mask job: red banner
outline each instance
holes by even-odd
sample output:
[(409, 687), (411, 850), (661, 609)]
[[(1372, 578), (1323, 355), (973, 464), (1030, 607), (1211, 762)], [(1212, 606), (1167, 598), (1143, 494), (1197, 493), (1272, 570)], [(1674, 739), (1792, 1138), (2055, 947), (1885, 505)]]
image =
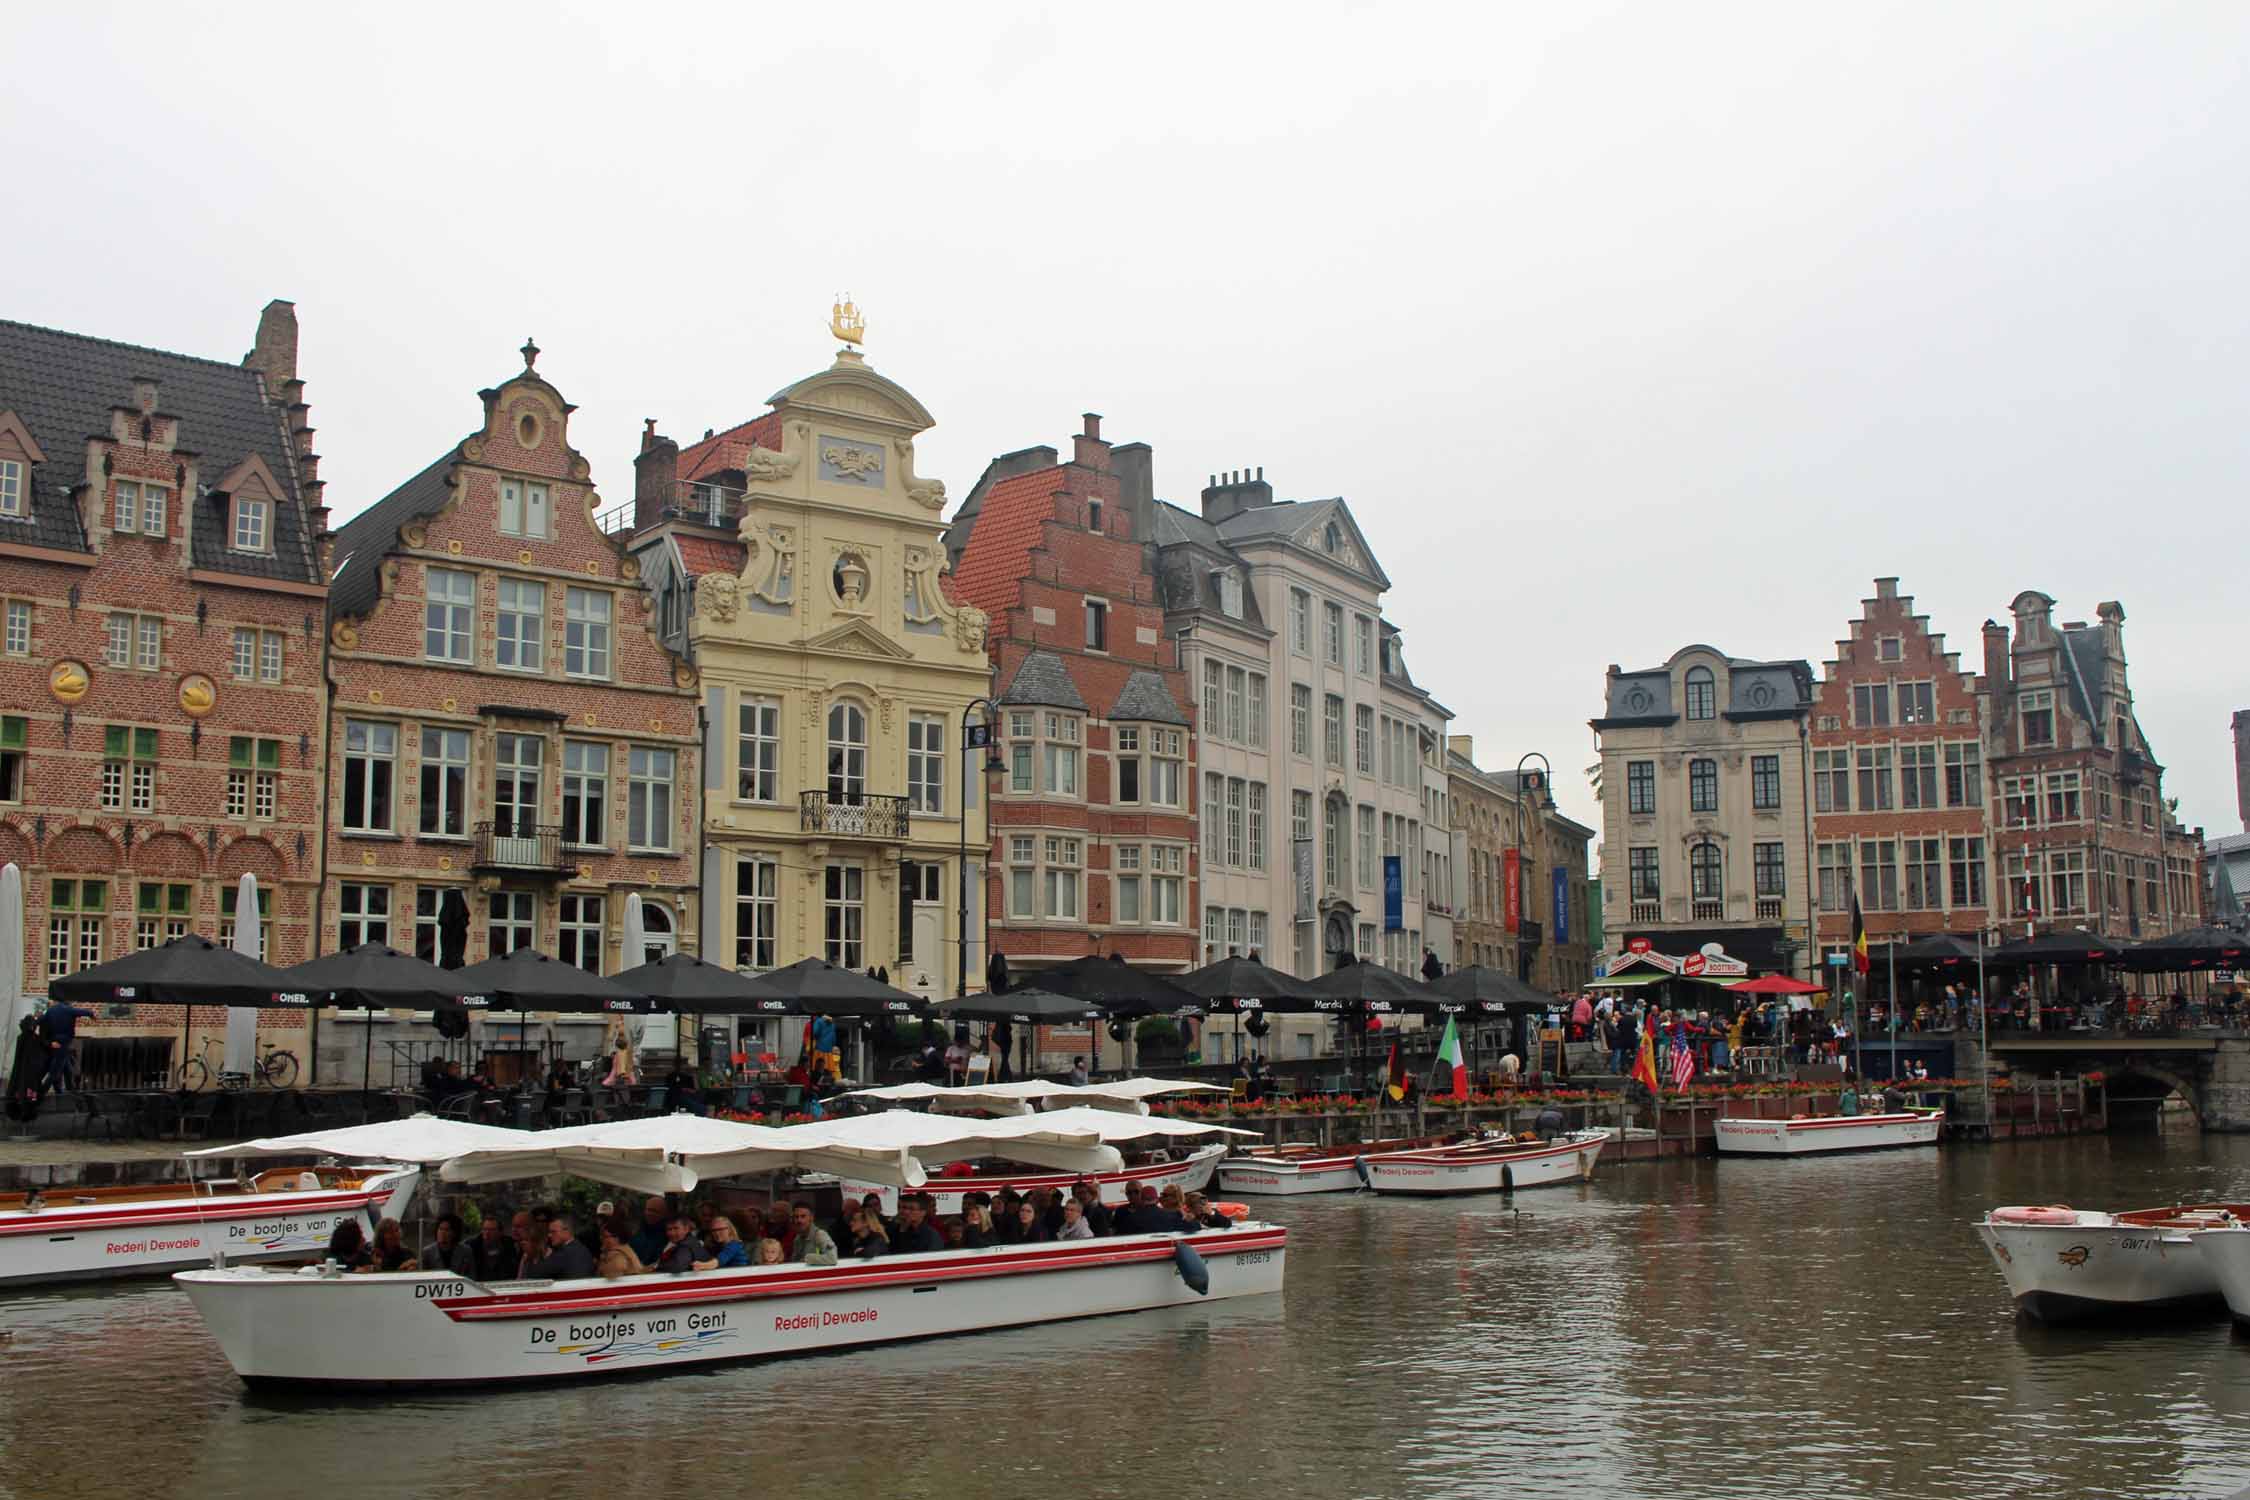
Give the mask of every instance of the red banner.
[(1512, 933), (1519, 930), (1522, 913), (1522, 891), (1520, 857), (1519, 851), (1511, 849), (1503, 853), (1504, 896), (1503, 900), (1505, 930)]

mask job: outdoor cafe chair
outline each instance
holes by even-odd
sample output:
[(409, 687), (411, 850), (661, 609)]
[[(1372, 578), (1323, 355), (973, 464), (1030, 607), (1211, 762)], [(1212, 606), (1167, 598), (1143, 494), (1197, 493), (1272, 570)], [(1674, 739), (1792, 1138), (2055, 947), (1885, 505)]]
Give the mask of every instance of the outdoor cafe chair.
[(206, 1089), (192, 1094), (185, 1103), (178, 1120), (180, 1136), (183, 1140), (192, 1132), (196, 1138), (209, 1139), (216, 1114), (224, 1096), (220, 1090)]
[(647, 1088), (641, 1111), (644, 1116), (656, 1116), (664, 1113), (669, 1092), (669, 1085), (654, 1085)]

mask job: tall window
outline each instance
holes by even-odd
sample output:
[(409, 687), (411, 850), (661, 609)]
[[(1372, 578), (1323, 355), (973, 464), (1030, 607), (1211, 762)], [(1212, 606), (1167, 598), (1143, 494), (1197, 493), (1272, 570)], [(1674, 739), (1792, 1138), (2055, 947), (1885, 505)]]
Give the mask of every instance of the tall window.
[(1037, 917), (1036, 894), (1037, 868), (1035, 837), (1028, 835), (1011, 835), (1008, 844), (1008, 915), (1013, 918), (1031, 919)]
[(496, 666), (507, 669), (534, 672), (543, 670), (545, 584), (538, 582), (503, 577), (498, 582), (494, 645)]
[(466, 833), (468, 804), (469, 734), (465, 730), (424, 727), (421, 732), (418, 811), (420, 833), (425, 836), (460, 837)]
[(145, 812), (154, 811), (154, 788), (159, 733), (153, 728), (129, 728), (125, 726), (109, 726), (105, 729), (100, 802), (105, 809)]
[(936, 815), (943, 813), (945, 723), (940, 717), (912, 714), (907, 721), (907, 781), (911, 811)]
[(425, 884), (416, 886), (413, 920), (414, 955), (427, 963), (438, 964), (443, 956), (443, 936), (442, 919), (446, 888)]
[(1305, 842), (1313, 838), (1312, 823), (1312, 794), (1305, 790), (1293, 790), (1291, 794), (1291, 837), (1293, 842)]
[(193, 885), (185, 882), (141, 882), (137, 888), (134, 945), (137, 950), (149, 949), (187, 934), (190, 929), (192, 910)]
[(1716, 760), (1704, 758), (1690, 760), (1689, 770), (1690, 812), (1712, 813), (1717, 811), (1719, 801), (1717, 767)]
[(1786, 889), (1786, 873), (1785, 845), (1780, 842), (1758, 842), (1753, 847), (1755, 894), (1759, 899), (1768, 900), (1783, 897)]
[(1896, 683), (1897, 712), (1899, 723), (1909, 725), (1928, 725), (1936, 722), (1936, 714), (1933, 682), (1924, 681)]
[(1107, 652), (1107, 629), (1108, 605), (1100, 601), (1088, 600), (1085, 605), (1085, 624), (1086, 646), (1088, 650)]
[(543, 538), (549, 535), (549, 493), (546, 484), (504, 478), (500, 485), (499, 530), (504, 535)]
[(1150, 806), (1177, 807), (1182, 806), (1182, 786), (1184, 774), (1184, 731), (1158, 728), (1149, 731), (1150, 751), (1146, 801)]
[(25, 788), (25, 774), (28, 757), (28, 720), (23, 715), (0, 716), (0, 803), (16, 803), (23, 800)]
[(597, 847), (607, 846), (607, 796), (610, 768), (610, 748), (606, 744), (567, 740), (562, 745), (562, 842), (573, 845)]
[(1379, 850), (1377, 841), (1375, 809), (1371, 806), (1363, 804), (1357, 807), (1356, 829), (1357, 847), (1357, 884), (1364, 889), (1376, 889), (1379, 884), (1376, 862)]
[(1354, 748), (1356, 768), (1362, 774), (1373, 775), (1375, 770), (1374, 758), (1375, 716), (1373, 709), (1365, 704), (1354, 707)]
[(1263, 673), (1252, 672), (1247, 675), (1244, 743), (1262, 748), (1266, 745), (1267, 725), (1267, 678)]
[(472, 636), (475, 610), (475, 578), (468, 572), (433, 567), (425, 570), (425, 655), (431, 660), (469, 662), (473, 656)]
[(159, 537), (165, 535), (168, 488), (159, 484), (120, 480), (113, 483), (113, 529), (123, 532), (140, 532)]
[(1009, 792), (1017, 794), (1029, 794), (1036, 791), (1036, 716), (1027, 712), (1014, 712), (1009, 715), (1008, 761), (1009, 767)]
[(771, 802), (778, 800), (778, 773), (780, 754), (779, 723), (780, 704), (776, 699), (750, 698), (740, 704), (738, 712), (738, 744), (737, 799), (748, 801)]
[(1853, 723), (1861, 727), (1885, 726), (1891, 723), (1891, 684), (1885, 683), (1857, 683), (1852, 687)]
[(1629, 850), (1629, 885), (1630, 899), (1634, 901), (1657, 901), (1661, 896), (1658, 850), (1650, 847), (1634, 847)]
[(1707, 720), (1715, 718), (1715, 678), (1709, 668), (1699, 666), (1690, 669), (1685, 677), (1686, 700), (1686, 717), (1690, 720)]
[(278, 780), (282, 746), (278, 740), (234, 736), (229, 739), (229, 755), (225, 794), (225, 815), (231, 819), (269, 821), (277, 816)]
[(1341, 769), (1345, 765), (1344, 742), (1344, 700), (1337, 694), (1324, 695), (1324, 747), (1326, 764)]
[(1226, 669), (1224, 698), (1225, 718), (1225, 738), (1236, 744), (1246, 743), (1246, 671), (1240, 667), (1230, 666)]
[(1081, 840), (1050, 835), (1044, 838), (1044, 856), (1042, 876), (1042, 914), (1050, 919), (1075, 920), (1080, 916), (1080, 866), (1082, 859)]
[(1861, 812), (1888, 811), (1893, 807), (1893, 782), (1890, 749), (1861, 747), (1857, 751), (1858, 805)]
[(673, 848), (674, 797), (678, 776), (676, 751), (638, 745), (628, 750), (628, 773), (627, 842), (630, 849), (665, 853)]
[(1304, 590), (1291, 589), (1289, 597), (1291, 647), (1296, 654), (1309, 656), (1311, 651), (1311, 630), (1310, 621), (1311, 603), (1309, 594)]
[[(2049, 910), (2056, 915), (2086, 911), (2086, 855), (2081, 849), (2049, 849), (2046, 854), (2052, 905)], [(2149, 914), (2153, 916), (2157, 907), (2155, 883), (2151, 881)]]
[(1905, 908), (1911, 910), (1937, 909), (1943, 905), (1943, 839), (1917, 837), (1903, 840), (1903, 855), (1905, 871)]
[(1344, 612), (1339, 604), (1327, 603), (1324, 607), (1324, 656), (1329, 664), (1340, 667), (1344, 665)]
[(1656, 790), (1655, 763), (1651, 761), (1631, 761), (1627, 767), (1627, 790), (1628, 812), (1633, 815), (1653, 815), (1656, 810)]
[(1226, 779), (1217, 773), (1205, 773), (1202, 805), (1198, 811), (1204, 835), (1204, 856), (1207, 866), (1216, 867), (1225, 864), (1224, 826), (1223, 809)]
[(838, 967), (857, 970), (864, 962), (864, 872), (859, 866), (830, 864), (824, 870), (824, 910), (825, 958)]
[(31, 603), (20, 600), (7, 600), (5, 605), (4, 651), (9, 656), (26, 656), (31, 652), (33, 615)]
[(533, 946), (536, 941), (536, 897), (531, 891), (500, 890), (489, 894), (487, 903), (488, 913), (487, 949), (489, 957), (503, 957), (522, 948)]
[(769, 856), (756, 856), (739, 859), (736, 866), (736, 931), (735, 968), (743, 970), (764, 971), (776, 967), (778, 922), (778, 862)]
[(1948, 840), (1948, 856), (1952, 905), (1957, 909), (1983, 907), (1986, 902), (1986, 878), (1985, 857), (1982, 837), (1956, 838)]
[(1239, 868), (1245, 864), (1245, 810), (1246, 784), (1241, 778), (1228, 778), (1225, 783), (1225, 802), (1223, 863), (1228, 867)]
[[(528, 837), (535, 836), (541, 804), (541, 786), (545, 741), (537, 736), (520, 734), (495, 735), (494, 820), (496, 832), (504, 836)], [(504, 956), (509, 950), (497, 950), (494, 956)]]
[(2076, 771), (2048, 773), (2045, 778), (2047, 820), (2049, 824), (2082, 822), (2081, 773)]
[(49, 980), (98, 965), (103, 961), (103, 933), (108, 901), (108, 881), (99, 879), (57, 879), (50, 882), (48, 930), (48, 974)]
[(1262, 871), (1267, 868), (1266, 845), (1267, 821), (1267, 785), (1262, 782), (1249, 782), (1246, 787), (1247, 807), (1246, 859), (1247, 867), (1254, 871)]
[(841, 702), (831, 706), (827, 715), (827, 796), (831, 801), (848, 805), (862, 804), (866, 794), (867, 729), (865, 712), (855, 702)]
[(1048, 712), (1044, 717), (1044, 758), (1045, 766), (1044, 789), (1048, 794), (1075, 797), (1079, 792), (1078, 774), (1080, 729), (1077, 717)]
[(1751, 756), (1753, 808), (1757, 810), (1778, 810), (1782, 804), (1781, 789), (1780, 760), (1776, 755)]
[(0, 459), (0, 517), (21, 518), (25, 513), (22, 464), (17, 460)]
[(366, 943), (390, 944), (391, 887), (384, 885), (346, 882), (339, 885), (338, 906), (338, 943), (340, 949), (348, 949)]
[(1181, 845), (1151, 845), (1148, 850), (1150, 899), (1148, 919), (1151, 923), (1178, 926), (1185, 922), (1184, 894), (1187, 849)]
[(2023, 691), (2019, 700), (2020, 718), (2023, 747), (2033, 747), (2052, 745), (2055, 739), (2052, 690)]
[(1221, 662), (1207, 658), (1204, 662), (1201, 727), (1207, 738), (1218, 740), (1226, 737), (1224, 698), (1226, 666)]
[(1690, 896), (1693, 901), (1717, 901), (1723, 899), (1722, 854), (1717, 845), (1707, 841), (1693, 845), (1690, 850)]
[(1944, 748), (1946, 805), (1950, 807), (1978, 806), (1982, 804), (1981, 774), (1981, 748), (1976, 742), (1948, 743)]
[(1860, 898), (1865, 909), (1880, 911), (1899, 910), (1898, 849), (1895, 840), (1863, 840), (1860, 846)]
[(1852, 809), (1850, 752), (1844, 749), (1812, 751), (1812, 761), (1816, 812), (1848, 812)]
[(107, 639), (106, 660), (108, 665), (139, 670), (154, 671), (160, 669), (163, 628), (162, 618), (156, 615), (113, 612), (107, 618)]
[(1840, 912), (1848, 909), (1852, 890), (1851, 869), (1851, 845), (1843, 842), (1819, 843), (1816, 853), (1819, 908), (1825, 911)]
[(1115, 846), (1112, 853), (1114, 919), (1120, 924), (1140, 924), (1144, 921), (1143, 888), (1143, 846), (1127, 844)]
[(557, 956), (564, 962), (594, 974), (602, 973), (604, 900), (601, 895), (568, 893), (560, 897)]
[(1332, 798), (1325, 800), (1323, 815), (1323, 872), (1325, 889), (1340, 890), (1345, 886), (1349, 864), (1345, 806), (1341, 799)]
[(1294, 683), (1291, 686), (1290, 733), (1290, 747), (1293, 754), (1310, 759), (1310, 727), (1312, 696), (1310, 686)]
[(236, 627), (232, 635), (232, 676), (238, 681), (276, 683), (282, 681), (285, 644), (281, 631), (261, 631), (252, 627)]
[(238, 496), (233, 503), (232, 549), (237, 551), (261, 553), (271, 551), (271, 503), (263, 498)]
[(1357, 614), (1354, 618), (1355, 640), (1355, 668), (1360, 675), (1372, 677), (1375, 673), (1375, 643), (1374, 623), (1370, 617)]
[(611, 636), (613, 597), (609, 592), (575, 587), (566, 589), (565, 671), (569, 676), (607, 680), (611, 667)]
[(1938, 747), (1933, 744), (1903, 745), (1899, 748), (1900, 772), (1900, 806), (1905, 809), (1930, 810), (1937, 808), (1938, 767), (1937, 762)]

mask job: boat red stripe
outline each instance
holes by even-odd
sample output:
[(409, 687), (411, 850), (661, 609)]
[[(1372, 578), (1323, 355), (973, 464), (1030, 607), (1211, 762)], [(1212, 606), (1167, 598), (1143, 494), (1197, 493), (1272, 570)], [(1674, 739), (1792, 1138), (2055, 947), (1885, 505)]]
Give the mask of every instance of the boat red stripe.
[(1422, 1165), (1477, 1164), (1534, 1160), (1584, 1150), (1603, 1143), (1594, 1141), (1583, 1141), (1530, 1151), (1494, 1149), (1478, 1150), (1461, 1149), (1387, 1154), (1365, 1158), (1371, 1169), (1390, 1163)]
[[(557, 1292), (502, 1293), (437, 1301), (433, 1303), (455, 1321), (479, 1321), (744, 1300), (836, 1290), (850, 1290), (1037, 1273), (1172, 1259), (1176, 1238), (1132, 1241), (1096, 1240), (995, 1257), (946, 1252), (947, 1257), (909, 1265), (883, 1260), (746, 1275), (715, 1281), (645, 1283), (627, 1290), (610, 1283)], [(1287, 1230), (1278, 1228), (1220, 1232), (1194, 1237), (1192, 1242), (1204, 1258), (1286, 1248)]]
[(1909, 1114), (1822, 1118), (1818, 1119), (1756, 1122), (1745, 1121), (1744, 1123), (1777, 1123), (1789, 1130), (1829, 1129), (1880, 1124), (1898, 1124), (1931, 1119), (1935, 1117)]
[(35, 1215), (13, 1215), (0, 1221), (0, 1236), (32, 1234), (53, 1235), (145, 1225), (216, 1221), (361, 1208), (390, 1195), (391, 1187), (377, 1190), (308, 1195), (282, 1201), (269, 1198), (198, 1199), (101, 1208), (66, 1209), (50, 1208)]
[[(1113, 1172), (1082, 1174), (1066, 1172), (1042, 1174), (999, 1174), (950, 1177), (940, 1175), (929, 1178), (918, 1191), (945, 1193), (973, 1191), (994, 1191), (1003, 1186), (1013, 1186), (1020, 1191), (1043, 1186), (1069, 1186), (1080, 1180), (1089, 1180), (1099, 1184), (1116, 1184), (1175, 1174), (1195, 1165), (1201, 1151), (1197, 1155), (1166, 1163), (1154, 1163)], [(855, 1189), (873, 1188), (876, 1184), (841, 1174), (839, 1181)]]

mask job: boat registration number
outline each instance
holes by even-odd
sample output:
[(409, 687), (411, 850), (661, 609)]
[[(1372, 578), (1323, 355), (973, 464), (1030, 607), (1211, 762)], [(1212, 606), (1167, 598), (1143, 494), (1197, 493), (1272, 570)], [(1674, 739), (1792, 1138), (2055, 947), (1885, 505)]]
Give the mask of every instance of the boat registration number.
[(1256, 1252), (1242, 1252), (1235, 1256), (1235, 1263), (1239, 1265), (1250, 1264), (1264, 1264), (1269, 1262), (1271, 1258), (1271, 1252), (1260, 1251)]
[(2160, 1248), (2160, 1240), (2152, 1235), (2142, 1237), (2120, 1237), (2116, 1243), (2116, 1248), (2122, 1251), (2156, 1250)]
[(468, 1290), (466, 1283), (459, 1281), (450, 1281), (435, 1283), (425, 1282), (416, 1284), (414, 1291), (417, 1300), (430, 1300), (465, 1296)]

